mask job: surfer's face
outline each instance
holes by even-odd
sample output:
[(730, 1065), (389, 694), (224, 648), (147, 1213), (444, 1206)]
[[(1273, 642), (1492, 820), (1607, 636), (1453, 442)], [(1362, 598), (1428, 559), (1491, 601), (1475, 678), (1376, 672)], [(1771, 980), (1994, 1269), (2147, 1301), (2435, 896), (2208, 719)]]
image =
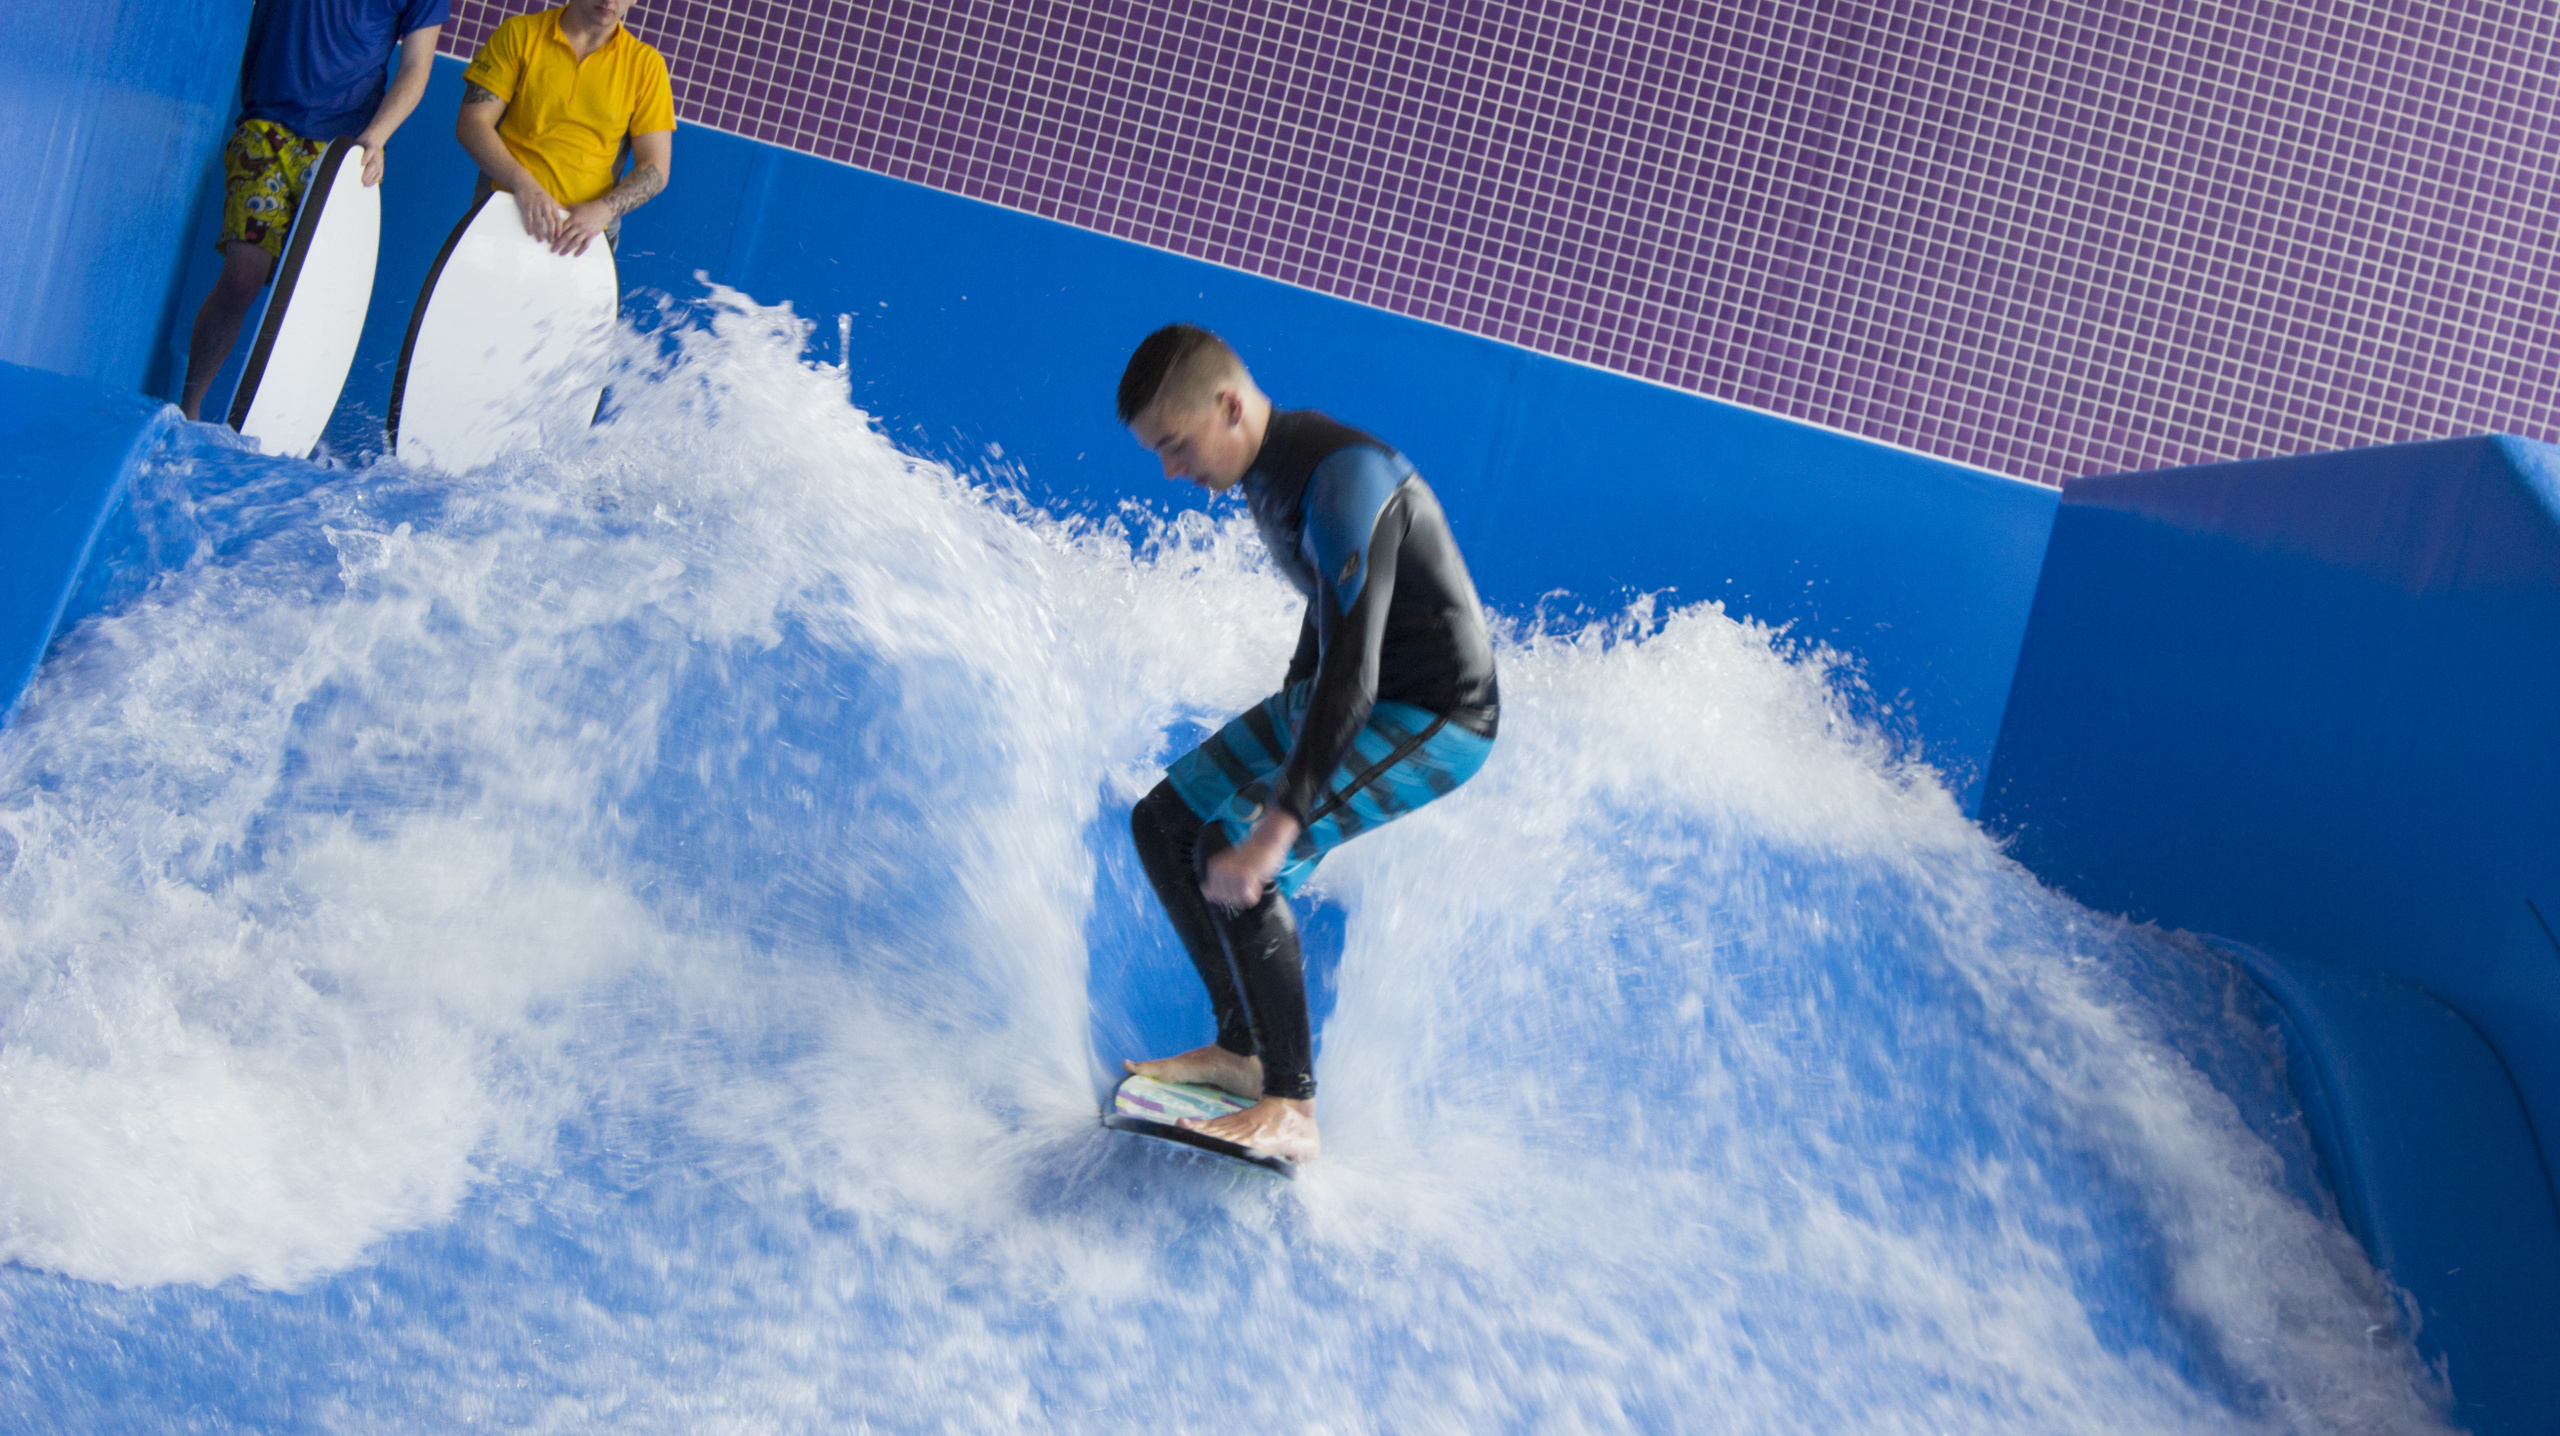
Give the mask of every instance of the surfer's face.
[(1129, 425), (1139, 442), (1156, 455), (1167, 479), (1187, 481), (1217, 494), (1236, 484), (1249, 468), (1258, 449), (1258, 436), (1249, 433), (1243, 397), (1235, 387), (1220, 387), (1203, 405), (1169, 413), (1161, 403), (1148, 406)]
[(590, 26), (610, 28), (619, 25), (633, 7), (635, 0), (567, 0), (567, 7), (576, 14), (581, 21)]

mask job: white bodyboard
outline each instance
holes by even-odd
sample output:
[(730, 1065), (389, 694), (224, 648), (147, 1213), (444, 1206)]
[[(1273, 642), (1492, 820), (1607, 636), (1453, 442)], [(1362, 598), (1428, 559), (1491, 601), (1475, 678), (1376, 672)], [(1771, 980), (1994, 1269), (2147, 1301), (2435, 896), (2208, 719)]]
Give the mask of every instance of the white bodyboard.
[(295, 457), (307, 456), (317, 445), (342, 392), (360, 340), (372, 292), (380, 242), (381, 200), (379, 189), (361, 184), (364, 151), (347, 138), (333, 141), (316, 164), (287, 240), (264, 317), (228, 410), (231, 425), (267, 453)]
[(578, 256), (561, 256), (526, 233), (513, 195), (493, 191), (459, 222), (425, 281), (403, 348), (389, 416), (391, 447), (398, 458), (460, 474), (519, 448), (566, 439), (590, 426), (601, 398), (604, 345), (619, 308), (618, 275), (610, 248), (600, 237)]

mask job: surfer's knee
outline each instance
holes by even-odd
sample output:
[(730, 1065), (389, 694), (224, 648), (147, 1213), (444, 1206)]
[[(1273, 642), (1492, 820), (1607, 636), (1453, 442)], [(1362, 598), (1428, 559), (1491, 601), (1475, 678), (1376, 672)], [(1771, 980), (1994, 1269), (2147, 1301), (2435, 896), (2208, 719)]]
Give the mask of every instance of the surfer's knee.
[(1162, 854), (1179, 866), (1189, 866), (1189, 849), (1194, 847), (1201, 824), (1168, 781), (1162, 781), (1133, 807), (1131, 818), (1132, 838), (1142, 856)]
[(215, 286), (225, 299), (240, 301), (251, 300), (266, 283), (273, 267), (273, 258), (259, 245), (243, 241), (233, 241), (224, 245), (225, 261)]
[(1143, 842), (1162, 832), (1169, 814), (1166, 810), (1168, 799), (1178, 805), (1178, 795), (1174, 793), (1170, 781), (1161, 781), (1134, 805), (1131, 816), (1132, 835)]

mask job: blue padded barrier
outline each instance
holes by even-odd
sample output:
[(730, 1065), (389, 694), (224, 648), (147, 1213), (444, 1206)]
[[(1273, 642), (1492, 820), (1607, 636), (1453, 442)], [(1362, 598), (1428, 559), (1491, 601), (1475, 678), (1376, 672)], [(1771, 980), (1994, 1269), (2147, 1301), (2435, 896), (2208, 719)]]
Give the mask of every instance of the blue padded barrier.
[(67, 610), (93, 551), (127, 489), (127, 480), (175, 414), (164, 405), (111, 387), (12, 364), (0, 363), (0, 724), (5, 724)]
[[(1983, 819), (2033, 871), (2090, 906), (2321, 960), (2318, 968), (2273, 958), (2260, 975), (2294, 1014), (2315, 1122), (2326, 1112), (2346, 1212), (2377, 1259), (2436, 1316), (2421, 1350), (2514, 1339), (2520, 1351), (2560, 1352), (2560, 1218), (2550, 1161), (2560, 1145), (2560, 950), (2546, 926), (2560, 868), (2560, 748), (2550, 737), (2560, 698), (2560, 449), (2511, 438), (2474, 438), (2076, 481), (2066, 486), (1983, 805)], [(2453, 1376), (2483, 1430), (2508, 1430), (2523, 1402), (2560, 1411), (2560, 1370), (2547, 1360), (2509, 1367), (2479, 1355)], [(2426, 1255), (2473, 1239), (2500, 1258), (2490, 1278)]]
[(168, 373), (157, 340), (192, 320), (192, 306), (181, 315), (179, 290), (192, 237), (212, 230), (202, 206), (230, 122), (250, 7), (241, 0), (87, 0), (72, 4), (0, 0), (0, 157), (0, 353), (1, 360), (92, 378), (126, 389), (166, 390), (182, 377)]

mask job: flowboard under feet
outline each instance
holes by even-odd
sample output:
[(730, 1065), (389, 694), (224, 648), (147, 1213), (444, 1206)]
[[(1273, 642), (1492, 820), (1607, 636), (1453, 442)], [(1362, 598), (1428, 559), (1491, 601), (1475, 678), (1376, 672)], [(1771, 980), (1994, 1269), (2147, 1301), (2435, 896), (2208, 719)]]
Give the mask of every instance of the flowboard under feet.
[(1252, 1101), (1210, 1086), (1165, 1082), (1135, 1073), (1123, 1080), (1115, 1092), (1112, 1107), (1102, 1115), (1103, 1124), (1111, 1129), (1183, 1145), (1290, 1177), (1296, 1175), (1296, 1164), (1289, 1159), (1177, 1125), (1182, 1119), (1213, 1120), (1252, 1107)]

